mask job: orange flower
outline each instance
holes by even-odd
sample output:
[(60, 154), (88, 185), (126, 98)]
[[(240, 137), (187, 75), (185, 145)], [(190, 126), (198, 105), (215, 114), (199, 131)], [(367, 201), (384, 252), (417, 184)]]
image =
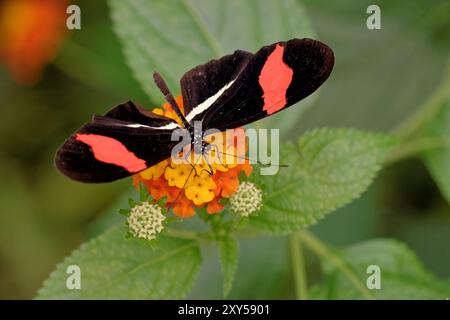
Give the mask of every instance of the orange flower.
[[(226, 150), (227, 154), (243, 156), (244, 155), (236, 153), (236, 139), (227, 139), (225, 133), (221, 133), (209, 142), (217, 148), (213, 148), (204, 156), (190, 154), (189, 163), (175, 163), (171, 158), (163, 161), (133, 176), (133, 184), (137, 187), (142, 182), (156, 202), (166, 196), (166, 207), (172, 207), (175, 214), (180, 217), (191, 217), (195, 215), (194, 207), (205, 207), (209, 215), (222, 211), (224, 206), (220, 203), (221, 199), (231, 197), (239, 187), (239, 174), (243, 171), (248, 177), (252, 170), (252, 166), (247, 162), (239, 165), (236, 157), (219, 157), (217, 150)], [(160, 108), (152, 110), (154, 113), (168, 117), (180, 123), (180, 120), (167, 102)], [(177, 96), (176, 101), (184, 113), (182, 98)], [(236, 129), (238, 134), (244, 133), (243, 129)]]
[(40, 78), (44, 65), (53, 59), (58, 49), (64, 34), (65, 28), (67, 1), (63, 0), (2, 0), (0, 4), (0, 62), (8, 69), (15, 81), (21, 84), (33, 84)]
[(207, 213), (212, 214), (217, 213), (223, 210), (224, 209), (224, 205), (220, 203), (219, 202), (220, 198), (218, 197), (217, 197), (207, 204), (207, 209), (206, 207)]

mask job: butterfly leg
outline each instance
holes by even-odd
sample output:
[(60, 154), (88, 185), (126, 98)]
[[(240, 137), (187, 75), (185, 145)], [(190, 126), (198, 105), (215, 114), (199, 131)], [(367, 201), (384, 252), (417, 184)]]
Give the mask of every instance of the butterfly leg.
[[(194, 171), (196, 176), (198, 176), (199, 175), (197, 171), (196, 167), (195, 167), (198, 161), (198, 159), (195, 164), (193, 164), (189, 161), (189, 157), (192, 152), (192, 149), (189, 149), (189, 150), (184, 156), (185, 161), (190, 165), (192, 169), (191, 171), (191, 173), (193, 169)], [(195, 156), (194, 159), (195, 161)]]
[[(177, 195), (174, 200), (169, 207), (170, 208), (174, 208), (182, 193), (183, 193), (186, 186), (193, 172), (195, 172), (196, 175), (198, 175), (195, 167), (198, 161), (198, 160), (194, 163), (196, 164), (193, 164), (189, 162), (187, 162), (191, 165), (192, 169), (191, 169), (187, 178), (183, 185), (183, 186), (179, 191)], [(187, 156), (190, 154), (191, 150), (188, 151), (185, 157), (186, 161), (187, 160)]]
[(202, 169), (203, 172), (203, 170), (207, 172), (210, 176), (213, 175), (214, 172), (213, 171), (212, 165), (210, 163), (207, 156), (205, 155), (207, 154), (204, 155), (205, 161), (207, 164), (209, 168), (209, 171), (205, 169)]

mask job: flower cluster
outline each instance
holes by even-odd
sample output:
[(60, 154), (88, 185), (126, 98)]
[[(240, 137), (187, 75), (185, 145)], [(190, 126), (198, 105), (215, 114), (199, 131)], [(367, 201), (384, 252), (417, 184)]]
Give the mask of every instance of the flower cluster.
[(243, 182), (238, 188), (237, 192), (230, 198), (230, 202), (232, 211), (236, 213), (246, 217), (253, 213), (257, 212), (261, 208), (262, 202), (262, 192), (254, 183), (248, 182)]
[[(238, 157), (221, 157), (221, 161), (214, 161), (210, 159), (217, 159), (219, 150), (226, 150), (227, 155), (237, 155), (236, 136), (231, 139), (223, 133), (219, 133), (220, 139), (208, 137), (213, 141), (220, 141), (221, 149), (213, 148), (205, 155), (196, 155), (192, 152), (185, 163), (178, 163), (171, 158), (163, 161), (133, 176), (133, 182), (136, 187), (143, 183), (155, 201), (166, 196), (166, 205), (173, 208), (174, 213), (181, 217), (194, 217), (196, 207), (205, 207), (209, 214), (220, 212), (224, 207), (220, 200), (233, 196), (239, 186), (239, 176), (242, 171), (248, 176), (252, 171), (252, 166), (246, 161), (237, 161)], [(164, 104), (162, 109), (153, 109), (154, 113), (173, 119), (180, 123), (180, 120), (168, 104)], [(181, 97), (177, 97), (177, 103), (183, 112), (183, 102)], [(237, 135), (244, 133), (243, 129), (236, 129)]]
[(0, 62), (8, 69), (15, 81), (21, 84), (34, 84), (39, 78), (45, 64), (51, 61), (56, 54), (65, 33), (66, 9), (68, 4), (67, 0), (2, 0), (0, 4)]
[(155, 239), (157, 234), (163, 230), (163, 222), (166, 217), (162, 213), (162, 208), (155, 204), (151, 204), (146, 201), (136, 205), (132, 208), (128, 217), (127, 220), (128, 227), (132, 235), (136, 237), (148, 240), (152, 240)]

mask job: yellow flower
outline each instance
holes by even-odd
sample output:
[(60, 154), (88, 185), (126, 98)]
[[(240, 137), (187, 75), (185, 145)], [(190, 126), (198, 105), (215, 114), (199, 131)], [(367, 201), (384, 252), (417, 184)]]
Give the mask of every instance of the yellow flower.
[(190, 165), (186, 164), (179, 164), (175, 165), (173, 162), (171, 166), (166, 168), (164, 175), (165, 178), (168, 182), (169, 186), (174, 186), (179, 188), (183, 188), (185, 186), (189, 184), (193, 177), (193, 175), (190, 176), (188, 182), (187, 180), (192, 168)]
[(216, 185), (214, 181), (211, 177), (203, 175), (195, 176), (187, 187), (185, 193), (187, 198), (193, 201), (195, 205), (201, 205), (208, 202), (212, 201), (214, 199), (215, 195), (214, 191), (216, 187)]
[(163, 173), (164, 175), (165, 170), (169, 163), (167, 160), (164, 160), (159, 163), (139, 173), (141, 177), (145, 180), (157, 180)]

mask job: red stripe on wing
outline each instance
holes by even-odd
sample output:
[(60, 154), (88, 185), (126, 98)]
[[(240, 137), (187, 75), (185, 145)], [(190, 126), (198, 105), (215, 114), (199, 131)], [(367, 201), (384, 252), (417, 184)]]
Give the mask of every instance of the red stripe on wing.
[(99, 161), (120, 166), (124, 168), (131, 173), (140, 171), (147, 168), (145, 160), (139, 159), (120, 142), (118, 140), (105, 136), (93, 134), (76, 134), (76, 140), (83, 142), (91, 147), (94, 157)]
[(263, 67), (259, 76), (259, 83), (263, 91), (263, 95), (264, 103), (263, 110), (267, 112), (268, 115), (275, 113), (284, 107), (287, 103), (286, 96), (286, 92), (292, 80), (293, 71), (283, 60), (284, 46), (277, 44), (273, 52), (268, 57)]

